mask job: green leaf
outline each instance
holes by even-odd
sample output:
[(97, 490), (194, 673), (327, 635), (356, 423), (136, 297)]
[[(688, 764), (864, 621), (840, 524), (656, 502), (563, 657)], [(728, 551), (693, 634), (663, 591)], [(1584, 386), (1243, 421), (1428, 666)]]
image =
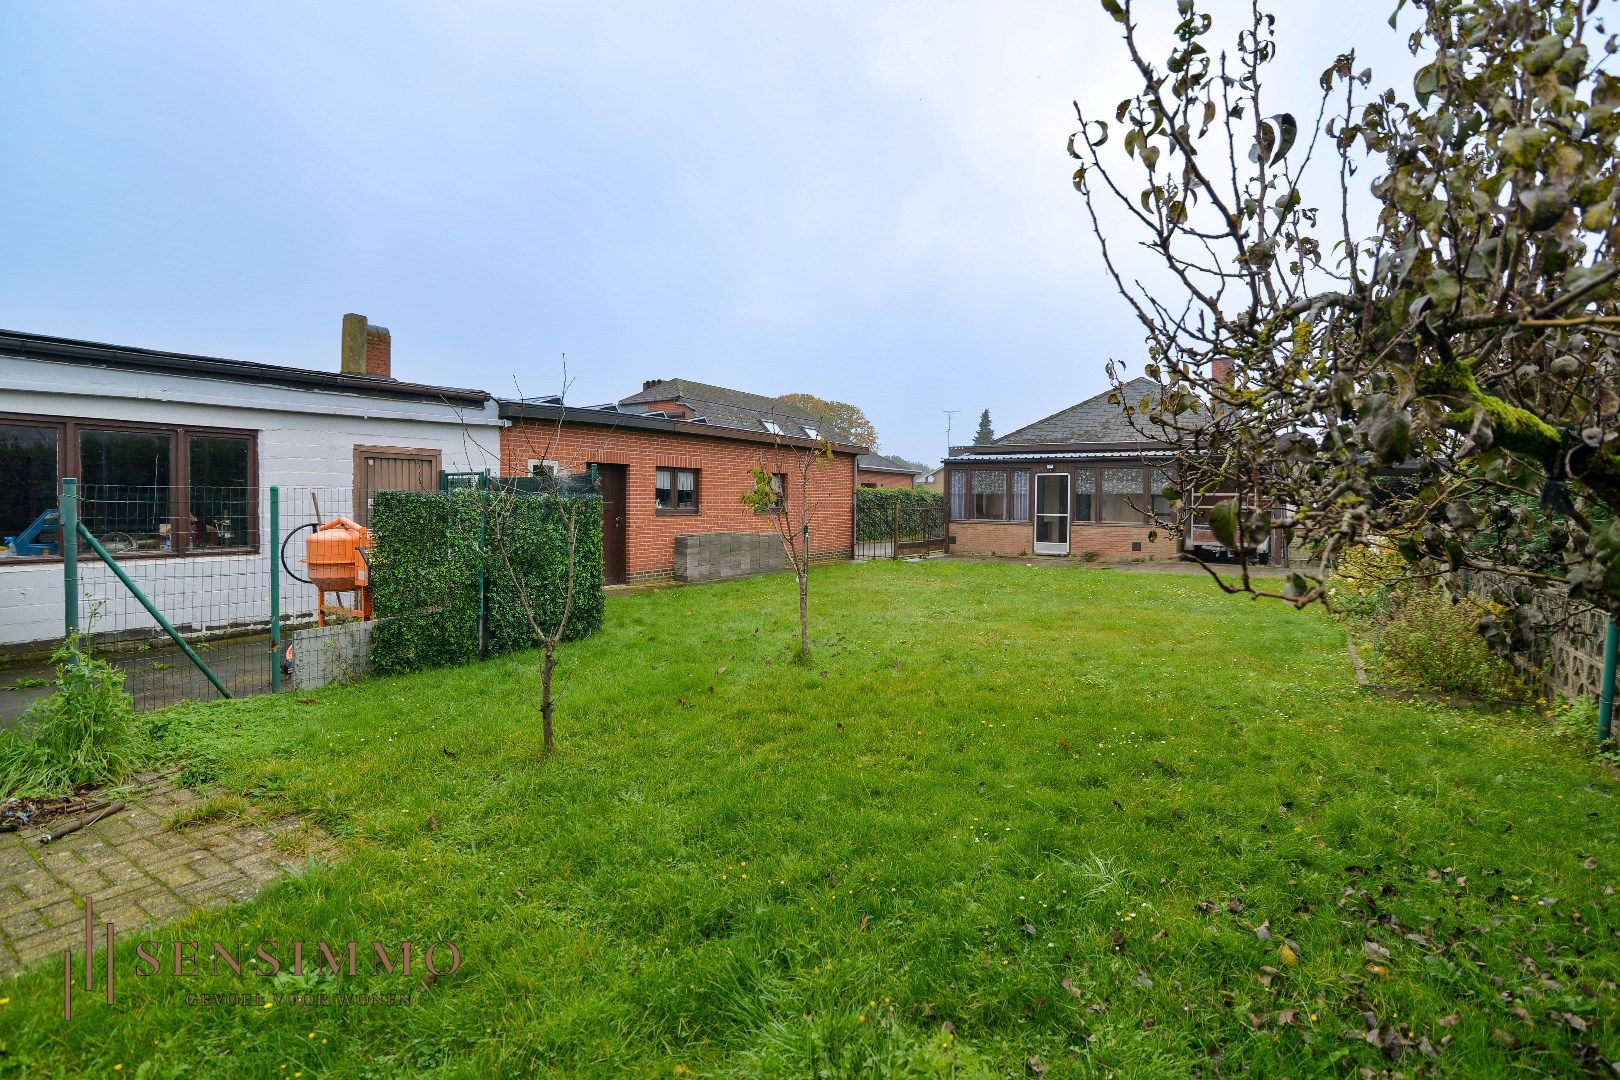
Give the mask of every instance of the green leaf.
[(1211, 531), (1220, 543), (1229, 548), (1236, 548), (1238, 531), (1237, 516), (1237, 500), (1229, 499), (1216, 504), (1210, 508), (1209, 514)]
[(1425, 283), (1426, 292), (1437, 308), (1449, 309), (1460, 294), (1460, 286), (1457, 280), (1447, 272), (1437, 270), (1428, 277)]
[(1123, 24), (1126, 20), (1126, 16), (1122, 7), (1118, 0), (1101, 0), (1103, 9), (1118, 22)]

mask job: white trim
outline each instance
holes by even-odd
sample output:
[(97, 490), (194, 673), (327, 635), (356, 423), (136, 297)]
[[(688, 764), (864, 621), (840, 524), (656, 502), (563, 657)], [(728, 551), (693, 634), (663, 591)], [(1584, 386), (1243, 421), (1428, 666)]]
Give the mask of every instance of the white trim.
[[(1034, 488), (1031, 494), (1032, 549), (1035, 554), (1065, 556), (1069, 554), (1072, 528), (1071, 513), (1072, 487), (1074, 480), (1073, 473), (1043, 472), (1034, 472), (1031, 477)], [(1041, 480), (1063, 477), (1063, 508), (1061, 513), (1041, 513)], [(1043, 516), (1051, 518), (1062, 517), (1064, 541), (1060, 544), (1038, 541), (1040, 521)]]

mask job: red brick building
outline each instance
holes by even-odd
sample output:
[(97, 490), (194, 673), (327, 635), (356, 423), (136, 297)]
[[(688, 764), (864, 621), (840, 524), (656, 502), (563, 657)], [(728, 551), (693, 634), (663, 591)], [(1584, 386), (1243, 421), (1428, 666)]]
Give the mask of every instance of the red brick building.
[(914, 486), (917, 472), (911, 466), (883, 455), (873, 454), (863, 454), (857, 459), (858, 485), (867, 488), (904, 488)]
[(754, 486), (753, 471), (757, 466), (783, 478), (788, 520), (799, 522), (799, 469), (807, 454), (831, 444), (832, 456), (812, 467), (809, 489), (812, 557), (849, 558), (853, 551), (855, 462), (863, 447), (826, 443), (814, 420), (788, 411), (773, 399), (682, 380), (656, 380), (616, 405), (597, 408), (566, 407), (552, 402), (501, 402), (501, 473), (510, 477), (595, 471), (603, 500), (605, 577), (610, 584), (676, 577), (678, 540), (702, 534), (750, 534), (775, 543), (774, 515), (753, 510), (741, 501)]
[[(1085, 556), (1108, 558), (1176, 558), (1183, 543), (1160, 493), (1170, 481), (1171, 447), (1136, 430), (1119, 404), (1109, 402), (1110, 390), (986, 444), (953, 448), (945, 466), (949, 551), (963, 554)], [(1134, 402), (1159, 392), (1158, 383), (1138, 378), (1125, 386), (1124, 398)], [(1156, 518), (1171, 520), (1168, 528)]]

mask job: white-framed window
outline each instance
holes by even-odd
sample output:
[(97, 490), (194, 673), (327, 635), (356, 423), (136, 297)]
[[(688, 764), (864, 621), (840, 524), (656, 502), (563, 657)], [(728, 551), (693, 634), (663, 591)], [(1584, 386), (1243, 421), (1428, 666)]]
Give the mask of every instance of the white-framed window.
[(819, 429), (815, 425), (805, 424), (803, 427), (807, 437), (813, 440), (820, 439)]
[(782, 428), (775, 420), (768, 418), (764, 418), (760, 421), (763, 427), (767, 432), (777, 435), (785, 434)]
[(554, 479), (564, 476), (566, 472), (559, 461), (549, 459), (528, 459), (528, 475), (532, 477), (542, 477)]

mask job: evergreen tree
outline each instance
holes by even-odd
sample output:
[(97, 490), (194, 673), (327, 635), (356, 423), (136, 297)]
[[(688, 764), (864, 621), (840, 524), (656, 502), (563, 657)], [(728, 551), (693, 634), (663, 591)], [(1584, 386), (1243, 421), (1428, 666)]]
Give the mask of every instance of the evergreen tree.
[(981, 413), (976, 433), (974, 437), (974, 444), (979, 445), (988, 444), (994, 441), (995, 437), (988, 409), (984, 409)]

